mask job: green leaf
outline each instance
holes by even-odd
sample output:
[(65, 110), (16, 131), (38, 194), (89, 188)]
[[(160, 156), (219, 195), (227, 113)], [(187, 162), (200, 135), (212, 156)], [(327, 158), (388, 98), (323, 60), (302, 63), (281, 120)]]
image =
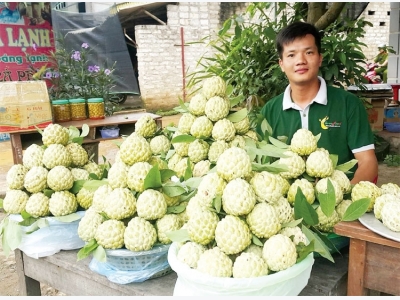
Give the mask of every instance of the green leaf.
[(248, 112), (246, 108), (244, 108), (234, 113), (229, 114), (226, 118), (227, 119), (234, 123), (242, 121), (246, 116), (247, 116)]
[(314, 246), (315, 240), (312, 240), (309, 244), (302, 247), (301, 248), (298, 252), (298, 257), (296, 261), (296, 263), (298, 263), (305, 259), (309, 254), (313, 252), (315, 248)]
[(54, 192), (53, 190), (49, 189), (44, 189), (43, 194), (48, 197), (50, 198), (51, 196)]
[(273, 157), (280, 158), (286, 158), (289, 156), (283, 153), (286, 151), (288, 150), (286, 149), (280, 148), (274, 145), (270, 144), (266, 144), (260, 143), (260, 147), (258, 151), (257, 150), (257, 154)]
[(65, 223), (70, 223), (75, 221), (81, 219), (81, 216), (79, 214), (75, 213), (70, 213), (72, 214), (67, 214), (69, 215), (55, 217), (56, 220)]
[(143, 183), (144, 189), (144, 190), (149, 189), (153, 189), (158, 188), (162, 186), (161, 175), (160, 170), (159, 170), (157, 165), (154, 165), (149, 171), (144, 180), (144, 185)]
[(74, 181), (72, 188), (69, 190), (71, 193), (76, 194), (80, 191), (84, 184), (85, 184), (86, 180), (78, 180)]
[(83, 137), (76, 137), (72, 138), (71, 142), (76, 143), (80, 145), (82, 145), (83, 141)]
[(258, 246), (262, 246), (261, 247), (264, 245), (260, 240), (258, 237), (253, 234), (252, 235), (252, 243)]
[(186, 169), (184, 175), (184, 181), (188, 181), (192, 176), (193, 178), (193, 175), (192, 171), (191, 164), (189, 157), (187, 159), (187, 164)]
[(332, 183), (330, 179), (328, 179), (327, 184), (327, 193), (318, 193), (317, 196), (318, 199), (321, 207), (322, 212), (328, 217), (330, 217), (335, 209), (336, 201), (335, 195), (335, 191)]
[(194, 136), (190, 135), (186, 135), (182, 134), (175, 137), (171, 140), (171, 143), (189, 143), (194, 141), (197, 139)]
[(21, 217), (24, 219), (28, 219), (32, 217), (31, 215), (24, 210), (21, 212)]
[(0, 208), (3, 208), (3, 200), (4, 199), (0, 198)]
[(273, 132), (272, 128), (265, 118), (263, 118), (263, 121), (261, 123), (261, 130), (264, 134), (265, 133), (267, 132), (269, 136), (271, 136)]
[(235, 97), (230, 99), (230, 103), (231, 107), (235, 107), (238, 104), (242, 102), (245, 98), (241, 93), (240, 95), (239, 95)]
[(89, 133), (90, 128), (89, 127), (87, 124), (83, 124), (82, 127), (82, 131), (80, 135), (82, 137), (86, 137)]
[(363, 198), (352, 202), (346, 210), (343, 216), (342, 221), (351, 221), (355, 220), (359, 218), (366, 213), (367, 210), (370, 204), (371, 199), (367, 198)]
[(183, 242), (190, 241), (190, 238), (187, 229), (180, 229), (178, 230), (166, 232), (167, 237), (172, 241), (175, 242)]
[(79, 137), (80, 135), (79, 129), (78, 129), (74, 126), (69, 126), (69, 139), (72, 140), (75, 138)]
[(196, 189), (199, 185), (202, 180), (202, 177), (192, 177), (188, 179), (189, 180), (184, 181), (184, 184), (189, 187), (193, 189)]
[(351, 160), (343, 164), (336, 166), (336, 170), (339, 170), (345, 172), (349, 171), (349, 170), (355, 166), (358, 162), (358, 160), (354, 159)]
[(284, 223), (282, 224), (282, 228), (289, 227), (295, 227), (299, 225), (302, 222), (302, 218), (295, 220), (288, 223)]
[(106, 252), (104, 248), (100, 245), (98, 245), (98, 246), (92, 253), (94, 258), (98, 260), (100, 262), (106, 262), (107, 258)]
[(39, 218), (30, 217), (28, 218), (24, 218), (22, 221), (18, 222), (19, 225), (24, 226), (30, 226), (39, 220), (37, 219)]
[(289, 147), (290, 146), (285, 143), (281, 142), (280, 140), (276, 139), (271, 136), (269, 136), (269, 140), (271, 143), (272, 144), (277, 147), (283, 149), (288, 149)]
[(336, 168), (338, 161), (338, 155), (334, 154), (329, 154), (329, 156), (332, 162), (334, 170)]
[(100, 186), (108, 184), (109, 183), (105, 180), (88, 180), (84, 182), (83, 187), (88, 190), (93, 192), (97, 190)]
[(186, 209), (186, 206), (184, 205), (178, 205), (176, 206), (168, 206), (167, 209), (167, 214), (178, 214), (182, 212)]
[(77, 261), (79, 261), (89, 256), (99, 245), (98, 245), (96, 240), (94, 238), (87, 243), (78, 251), (77, 256)]
[(316, 212), (312, 206), (308, 203), (306, 198), (299, 187), (298, 186), (297, 192), (295, 198), (294, 207), (295, 219), (299, 219), (302, 218), (306, 225), (314, 225), (318, 224), (318, 216)]
[(161, 169), (160, 171), (161, 181), (164, 182), (171, 178), (172, 176), (176, 175), (176, 172), (172, 170), (168, 169)]
[(318, 253), (323, 257), (327, 259), (332, 262), (334, 262), (334, 260), (330, 253), (329, 249), (321, 238), (322, 237), (305, 226), (303, 224), (301, 229), (306, 236), (309, 241), (314, 243), (314, 252)]
[(162, 192), (166, 194), (166, 195), (170, 197), (175, 197), (183, 194), (188, 191), (179, 183), (172, 182), (168, 182), (162, 185)]
[(217, 195), (213, 200), (213, 206), (217, 212), (218, 214), (221, 210), (222, 204), (222, 199), (221, 195)]
[(184, 101), (180, 98), (179, 97), (179, 101), (180, 109), (181, 109), (180, 112), (189, 112), (187, 105), (187, 103), (183, 102)]

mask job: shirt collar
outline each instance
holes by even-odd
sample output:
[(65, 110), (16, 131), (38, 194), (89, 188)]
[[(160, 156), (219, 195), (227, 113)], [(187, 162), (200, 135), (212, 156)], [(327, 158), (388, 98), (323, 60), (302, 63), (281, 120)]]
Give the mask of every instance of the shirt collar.
[[(310, 104), (314, 102), (316, 102), (323, 105), (327, 105), (327, 89), (325, 80), (321, 77), (319, 75), (318, 78), (320, 82), (320, 87), (318, 92), (314, 99), (310, 102)], [(284, 92), (283, 99), (283, 110), (287, 110), (288, 109), (293, 108), (294, 103), (293, 102), (290, 95), (291, 92), (290, 83), (285, 90)]]

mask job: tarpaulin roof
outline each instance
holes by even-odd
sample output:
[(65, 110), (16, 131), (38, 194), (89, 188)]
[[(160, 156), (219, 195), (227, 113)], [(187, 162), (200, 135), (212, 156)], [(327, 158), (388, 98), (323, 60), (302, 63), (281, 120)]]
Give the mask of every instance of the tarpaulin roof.
[(126, 23), (126, 22), (135, 20), (135, 23), (140, 23), (140, 19), (148, 19), (149, 15), (145, 12), (147, 12), (157, 17), (160, 14), (165, 14), (166, 9), (166, 5), (171, 4), (175, 4), (178, 2), (127, 2), (121, 3), (116, 4), (117, 13), (121, 23), (122, 24)]

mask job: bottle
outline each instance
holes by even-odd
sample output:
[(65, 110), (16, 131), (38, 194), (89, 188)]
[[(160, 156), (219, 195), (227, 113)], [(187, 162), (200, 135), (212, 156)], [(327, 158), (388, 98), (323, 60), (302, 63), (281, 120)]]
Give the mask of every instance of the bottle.
[(76, 98), (78, 99), (71, 99), (69, 100), (71, 113), (71, 120), (83, 120), (87, 118), (86, 106), (85, 99), (81, 98)]
[(89, 119), (104, 119), (105, 117), (104, 102), (103, 98), (89, 98), (88, 101), (88, 107), (89, 115)]
[(70, 121), (71, 119), (71, 114), (69, 102), (70, 101), (62, 99), (60, 100), (53, 100), (52, 103), (54, 118), (54, 122), (63, 122)]

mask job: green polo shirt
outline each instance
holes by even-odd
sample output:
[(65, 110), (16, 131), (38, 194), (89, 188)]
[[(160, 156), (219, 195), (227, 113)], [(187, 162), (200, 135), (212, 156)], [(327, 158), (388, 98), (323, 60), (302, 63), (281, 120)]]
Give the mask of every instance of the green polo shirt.
[[(295, 108), (295, 104), (289, 100), (290, 103), (288, 107), (288, 96), (290, 99), (290, 85), (285, 92), (273, 98), (262, 108), (261, 113), (266, 119), (273, 129), (273, 137), (284, 136), (288, 137), (287, 143), (289, 144), (294, 133), (299, 129), (303, 127), (308, 128), (315, 135), (322, 134), (318, 142), (318, 146), (326, 149), (332, 154), (338, 154), (338, 164), (344, 163), (354, 158), (353, 153), (374, 148), (374, 139), (372, 131), (370, 127), (366, 110), (361, 100), (353, 94), (342, 89), (328, 86), (326, 86), (322, 78), (320, 78), (321, 84), (320, 92), (308, 108), (303, 111)], [(285, 95), (286, 101), (283, 100)]]

